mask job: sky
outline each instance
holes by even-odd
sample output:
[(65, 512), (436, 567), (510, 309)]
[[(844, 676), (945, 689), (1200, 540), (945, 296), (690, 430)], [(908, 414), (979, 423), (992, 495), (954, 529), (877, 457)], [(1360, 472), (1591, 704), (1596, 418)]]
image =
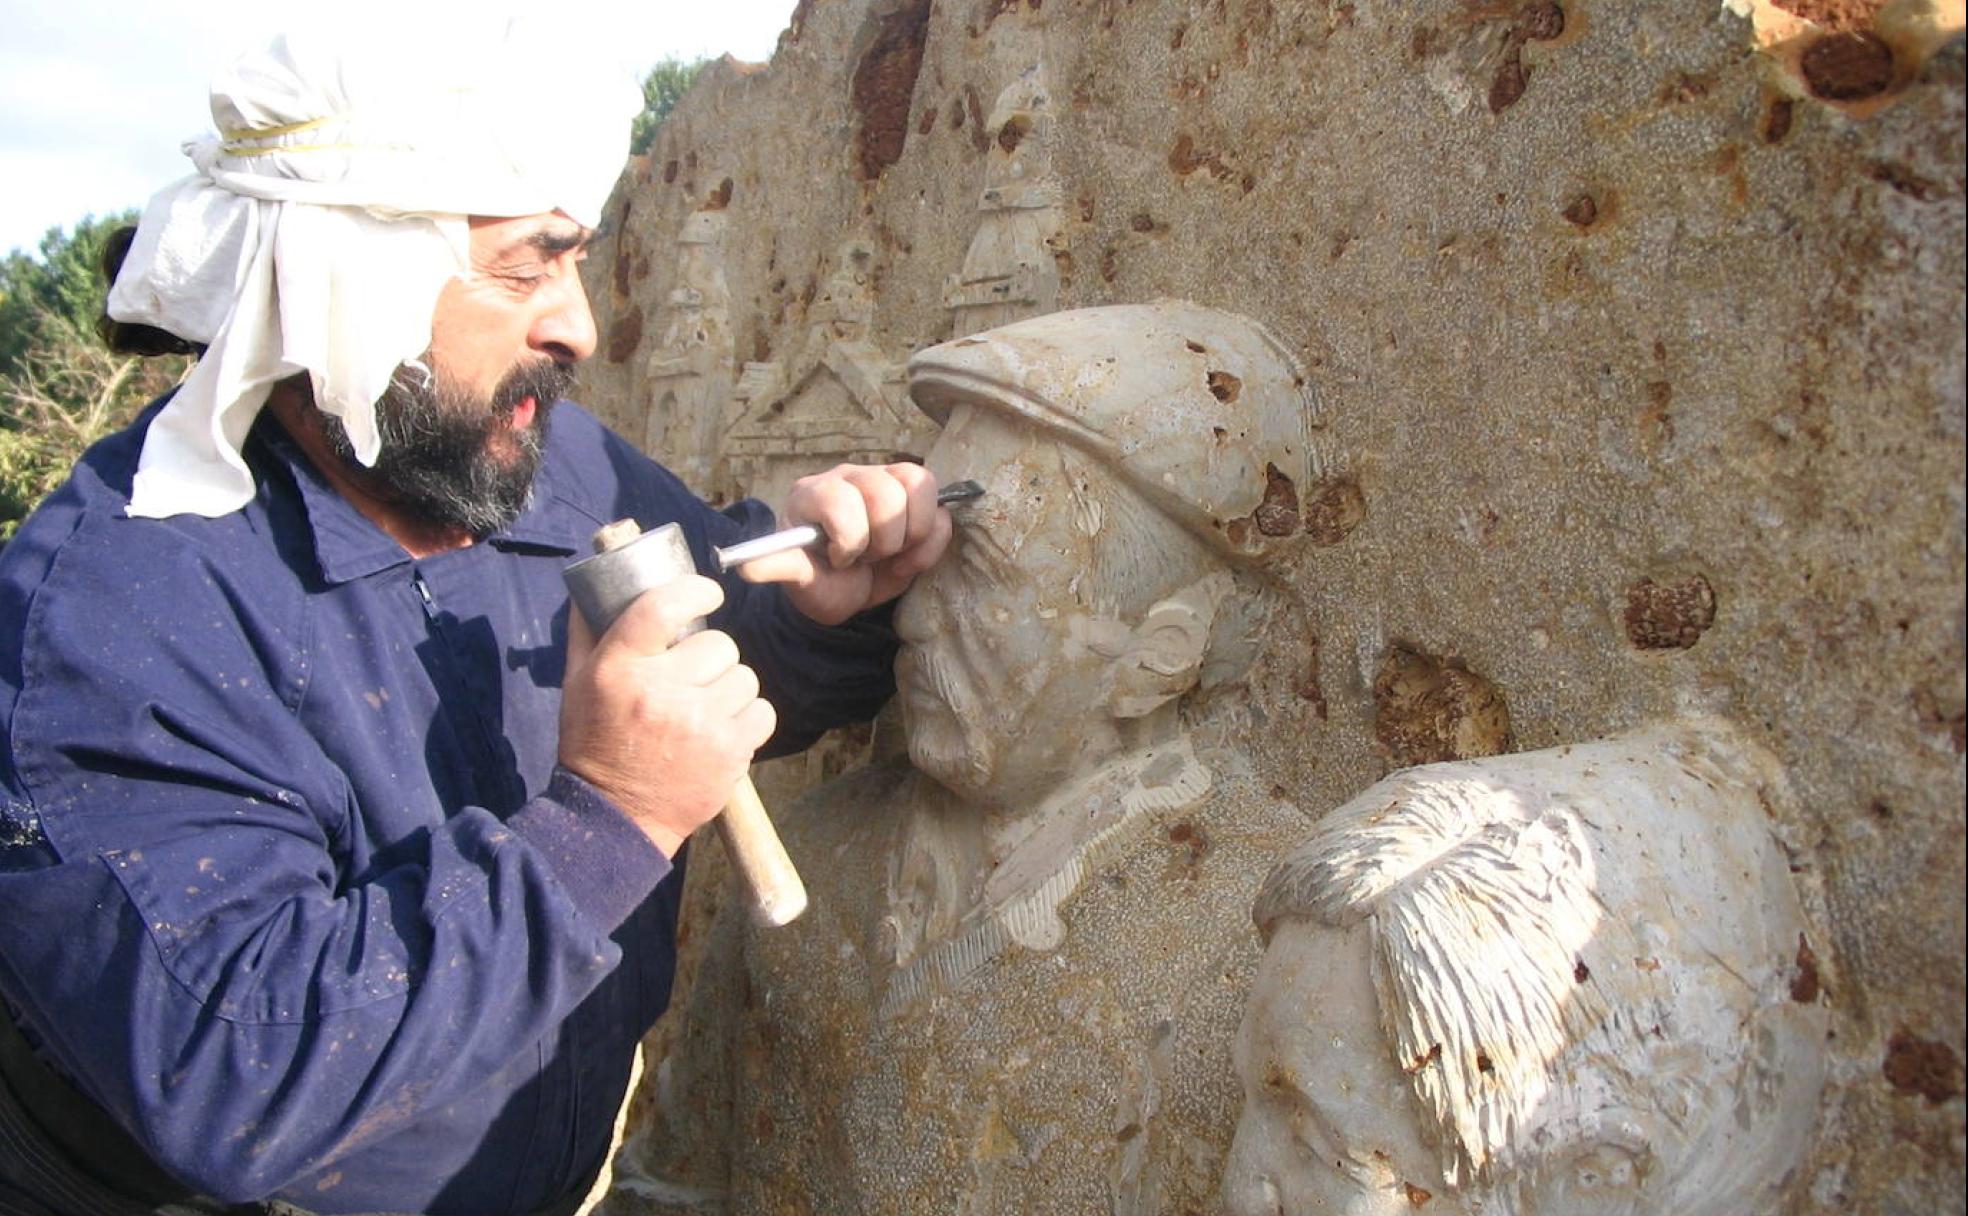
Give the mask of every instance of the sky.
[[(444, 4), (428, 0), (0, 0), (0, 220), (0, 256), (15, 249), (33, 252), (50, 226), (70, 227), (84, 216), (141, 207), (153, 192), (190, 171), (179, 145), (211, 128), (206, 87), (214, 71), (297, 20), (365, 21), (386, 38), (392, 10), (442, 11)], [(596, 51), (588, 70), (619, 70), (635, 76), (667, 55), (690, 59), (726, 54), (754, 62), (768, 61), (796, 0), (557, 0), (546, 12), (591, 34)], [(484, 20), (504, 10), (495, 0), (459, 5), (460, 19)], [(510, 10), (538, 18), (542, 6)]]

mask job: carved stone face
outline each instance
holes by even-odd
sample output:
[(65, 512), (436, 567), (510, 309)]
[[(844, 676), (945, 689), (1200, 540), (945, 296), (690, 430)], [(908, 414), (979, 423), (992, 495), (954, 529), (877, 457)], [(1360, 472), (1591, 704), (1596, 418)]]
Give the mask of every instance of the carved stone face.
[(1254, 914), (1273, 934), (1247, 1007), (1236, 1059), (1246, 1101), (1223, 1186), (1226, 1205), (1239, 1216), (1379, 1216), (1414, 1210), (1511, 1216), (1722, 1216), (1779, 1209), (1810, 1141), (1823, 1080), (1827, 1015), (1820, 1003), (1798, 893), (1767, 821), (1784, 785), (1774, 760), (1721, 722), (1663, 724), (1571, 747), (1404, 770), (1322, 817), (1313, 837), (1267, 878)]
[(1468, 1211), (1442, 1181), (1434, 1153), (1423, 1143), (1408, 1081), (1393, 1061), (1378, 1023), (1368, 967), (1369, 938), (1363, 927), (1341, 930), (1305, 921), (1280, 924), (1261, 967), (1236, 1048), (1236, 1063), (1246, 1097), (1224, 1182), (1224, 1203), (1233, 1216), (1411, 1216), (1415, 1211), (1460, 1216)]
[(940, 481), (974, 477), (987, 488), (982, 500), (963, 510), (952, 549), (938, 566), (919, 578), (898, 609), (895, 624), (904, 644), (897, 662), (897, 679), (911, 758), (917, 768), (953, 790), (1009, 806), (1040, 795), (1098, 757), (1102, 741), (1110, 734), (1111, 663), (1091, 645), (1118, 625), (1089, 618), (1082, 600), (1101, 520), (1086, 517), (1088, 498), (1068, 492), (1068, 463), (1057, 441), (1031, 427), (992, 411), (964, 405), (953, 412), (926, 461)]

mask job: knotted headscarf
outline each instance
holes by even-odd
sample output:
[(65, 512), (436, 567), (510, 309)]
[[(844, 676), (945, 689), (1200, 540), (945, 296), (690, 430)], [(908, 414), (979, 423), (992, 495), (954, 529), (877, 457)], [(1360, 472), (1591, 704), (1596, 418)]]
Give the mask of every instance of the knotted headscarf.
[(211, 86), (211, 110), (218, 132), (183, 145), (196, 171), (152, 198), (108, 300), (110, 317), (166, 330), (208, 349), (147, 432), (129, 509), (132, 516), (221, 515), (245, 505), (254, 491), (240, 448), (273, 383), (305, 370), (320, 408), (341, 420), (359, 460), (372, 464), (380, 447), (373, 409), (397, 368), (426, 352), (437, 295), (449, 279), (468, 272), (468, 216), (526, 216), (558, 210), (592, 228), (626, 159), (628, 125), (642, 99), (629, 77), (582, 70), (580, 51), (551, 32), (519, 24), (477, 32), (453, 25), (437, 37), (369, 33), (361, 44), (326, 35), (286, 35), (221, 72)]

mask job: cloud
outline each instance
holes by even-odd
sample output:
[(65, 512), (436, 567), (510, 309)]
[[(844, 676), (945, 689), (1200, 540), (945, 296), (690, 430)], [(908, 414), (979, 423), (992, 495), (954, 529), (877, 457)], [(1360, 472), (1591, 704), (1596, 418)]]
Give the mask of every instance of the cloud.
[[(0, 0), (0, 26), (9, 32), (0, 49), (0, 161), (11, 187), (0, 198), (0, 250), (35, 247), (49, 226), (69, 227), (86, 214), (103, 214), (142, 205), (152, 192), (189, 171), (179, 145), (210, 127), (205, 91), (211, 75), (241, 50), (260, 44), (294, 21), (324, 20), (319, 0), (152, 0), (138, 5), (122, 0)], [(666, 56), (692, 58), (729, 52), (750, 60), (768, 60), (795, 0), (724, 0), (704, 7), (661, 2), (624, 5), (603, 0), (564, 0), (554, 18), (588, 34), (597, 65), (639, 72)], [(331, 17), (389, 37), (403, 0), (338, 0)], [(481, 2), (418, 6), (459, 21), (498, 21), (499, 5)]]

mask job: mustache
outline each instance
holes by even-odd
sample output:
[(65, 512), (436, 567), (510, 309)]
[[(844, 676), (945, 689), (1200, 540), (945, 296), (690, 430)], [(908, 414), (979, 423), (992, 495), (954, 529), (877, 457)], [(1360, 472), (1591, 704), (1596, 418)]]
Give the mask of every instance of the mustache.
[(572, 391), (577, 375), (574, 365), (547, 359), (514, 367), (502, 380), (492, 393), (492, 405), (500, 419), (508, 419), (520, 403), (531, 396), (537, 403), (542, 415), (556, 402), (565, 397)]

